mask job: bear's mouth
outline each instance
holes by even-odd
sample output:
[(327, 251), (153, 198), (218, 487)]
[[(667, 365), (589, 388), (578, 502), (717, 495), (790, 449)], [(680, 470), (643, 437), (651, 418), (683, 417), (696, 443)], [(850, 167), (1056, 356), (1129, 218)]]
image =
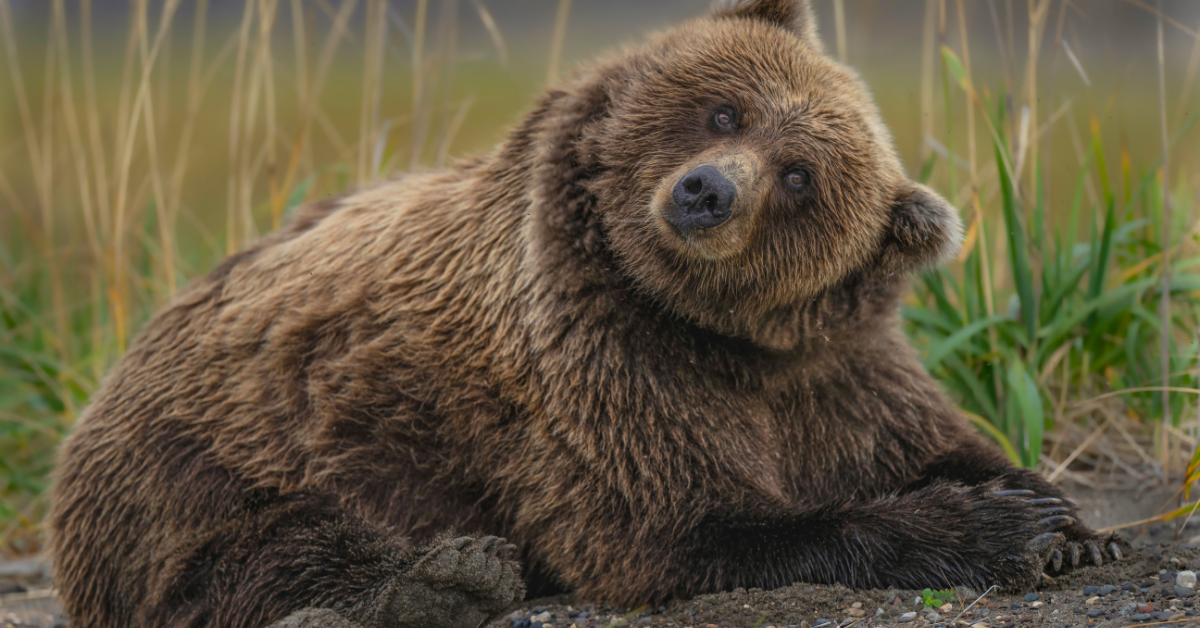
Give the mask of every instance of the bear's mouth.
[(749, 225), (744, 214), (735, 207), (729, 210), (729, 215), (717, 224), (710, 227), (682, 228), (674, 221), (669, 219), (667, 213), (673, 209), (668, 203), (657, 202), (652, 204), (653, 221), (655, 229), (668, 247), (685, 259), (701, 259), (709, 261), (726, 260), (742, 252), (748, 243)]

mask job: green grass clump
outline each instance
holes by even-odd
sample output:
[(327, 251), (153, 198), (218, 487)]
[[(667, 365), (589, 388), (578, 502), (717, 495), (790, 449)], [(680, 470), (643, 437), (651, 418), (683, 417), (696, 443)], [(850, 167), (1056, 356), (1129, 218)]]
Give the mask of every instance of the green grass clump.
[[(1029, 158), (1025, 173), (1014, 168), (1023, 158), (1011, 148), (1004, 95), (990, 104), (973, 91), (952, 51), (943, 50), (949, 76), (962, 85), (967, 102), (984, 112), (991, 139), (995, 208), (989, 212), (980, 207), (979, 193), (973, 194), (966, 248), (955, 264), (922, 275), (904, 315), (907, 331), (924, 349), (924, 365), (941, 379), (971, 420), (1003, 446), (1015, 463), (1034, 468), (1042, 461), (1044, 436), (1057, 422), (1096, 418), (1100, 406), (1119, 406), (1122, 412), (1143, 422), (1166, 420), (1177, 430), (1189, 401), (1184, 394), (1163, 396), (1163, 383), (1174, 392), (1196, 393), (1197, 358), (1196, 323), (1200, 314), (1200, 259), (1190, 206), (1175, 206), (1171, 225), (1163, 230), (1167, 216), (1162, 192), (1162, 159), (1134, 171), (1127, 154), (1122, 160), (1124, 189), (1116, 190), (1110, 180), (1101, 129), (1093, 119), (1091, 144), (1077, 164), (1072, 200), (1065, 210), (1065, 224), (1050, 226), (1044, 172), (1037, 157)], [(1088, 205), (1086, 190), (1092, 179), (1100, 181), (1096, 204)], [(1165, 334), (1169, 353), (1165, 377), (1160, 344)], [(1191, 194), (1182, 180), (1175, 196), (1190, 203)], [(1176, 133), (1173, 145), (1188, 134), (1195, 115)], [(997, 233), (991, 255), (986, 255), (989, 235)], [(1170, 281), (1164, 285), (1162, 273), (1170, 267)], [(1086, 237), (1080, 237), (1082, 219), (1086, 221)], [(1027, 181), (1022, 187), (1015, 179), (1023, 173)], [(1166, 284), (1170, 298), (1161, 299)], [(1163, 466), (1171, 465), (1162, 451)]]

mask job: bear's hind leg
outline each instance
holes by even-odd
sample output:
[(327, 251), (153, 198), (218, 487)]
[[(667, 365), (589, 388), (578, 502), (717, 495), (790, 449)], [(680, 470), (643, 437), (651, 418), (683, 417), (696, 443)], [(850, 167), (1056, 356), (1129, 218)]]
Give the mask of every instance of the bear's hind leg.
[(497, 537), (443, 537), (413, 552), (404, 540), (388, 535), (341, 508), (334, 500), (295, 494), (258, 507), (256, 511), (215, 526), (171, 551), (152, 601), (144, 611), (142, 625), (260, 628), (276, 621), (275, 627), (327, 626), (341, 628), (475, 628), (524, 595), (517, 565), (511, 558), (513, 548)]
[(419, 561), (403, 574), (389, 583), (370, 616), (363, 618), (366, 625), (393, 628), (475, 628), (502, 612), (513, 602), (523, 596), (523, 587), (515, 563), (510, 559), (515, 547), (496, 537), (441, 537), (425, 548)]

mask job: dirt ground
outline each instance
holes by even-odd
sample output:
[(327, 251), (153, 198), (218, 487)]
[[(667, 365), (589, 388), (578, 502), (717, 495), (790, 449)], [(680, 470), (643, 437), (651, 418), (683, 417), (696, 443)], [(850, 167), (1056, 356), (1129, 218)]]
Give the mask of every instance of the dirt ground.
[[(993, 628), (1039, 626), (1194, 626), (1200, 628), (1200, 596), (1188, 596), (1175, 589), (1177, 572), (1190, 569), (1200, 570), (1200, 519), (1181, 530), (1180, 541), (1172, 541), (1174, 526), (1154, 526), (1137, 530), (1132, 554), (1119, 563), (1081, 570), (1056, 579), (1045, 579), (1037, 590), (1015, 596), (958, 588), (949, 607), (929, 609), (916, 600), (921, 592), (893, 590), (854, 591), (842, 586), (795, 585), (771, 591), (741, 590), (678, 601), (655, 609), (614, 608), (599, 602), (564, 596), (524, 602), (509, 615), (488, 625), (492, 628), (540, 628), (601, 628), (618, 625), (737, 628), (798, 627), (811, 628), (969, 626)], [(48, 566), (37, 559), (0, 563), (0, 628), (46, 628), (65, 625), (48, 579)], [(1100, 491), (1071, 487), (1084, 520), (1096, 528), (1142, 519), (1154, 514), (1171, 496), (1169, 491)]]

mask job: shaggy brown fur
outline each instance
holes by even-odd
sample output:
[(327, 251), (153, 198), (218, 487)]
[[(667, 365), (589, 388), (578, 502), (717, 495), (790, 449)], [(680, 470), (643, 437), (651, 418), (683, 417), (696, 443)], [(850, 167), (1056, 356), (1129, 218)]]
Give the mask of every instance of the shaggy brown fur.
[[(739, 587), (773, 587), (799, 581), (913, 587), (967, 583), (1027, 587), (1043, 572), (1110, 560), (1121, 551), (1074, 520), (1060, 490), (1009, 462), (959, 418), (897, 328), (895, 312), (907, 274), (954, 254), (961, 234), (955, 210), (931, 191), (907, 180), (868, 93), (854, 73), (824, 56), (805, 0), (741, 0), (597, 64), (545, 95), (496, 153), (449, 170), (414, 175), (304, 210), (292, 223), (189, 286), (153, 320), (110, 376), (61, 452), (51, 525), (57, 581), (75, 626), (263, 626), (299, 611), (280, 625), (473, 626), (522, 595), (509, 554), (519, 553), (532, 591), (571, 588), (583, 596), (635, 603)], [(736, 195), (716, 199), (683, 184), (702, 167)], [(436, 536), (447, 529), (505, 535), (516, 549), (492, 538)], [(694, 216), (723, 223), (702, 230), (686, 227)]]

